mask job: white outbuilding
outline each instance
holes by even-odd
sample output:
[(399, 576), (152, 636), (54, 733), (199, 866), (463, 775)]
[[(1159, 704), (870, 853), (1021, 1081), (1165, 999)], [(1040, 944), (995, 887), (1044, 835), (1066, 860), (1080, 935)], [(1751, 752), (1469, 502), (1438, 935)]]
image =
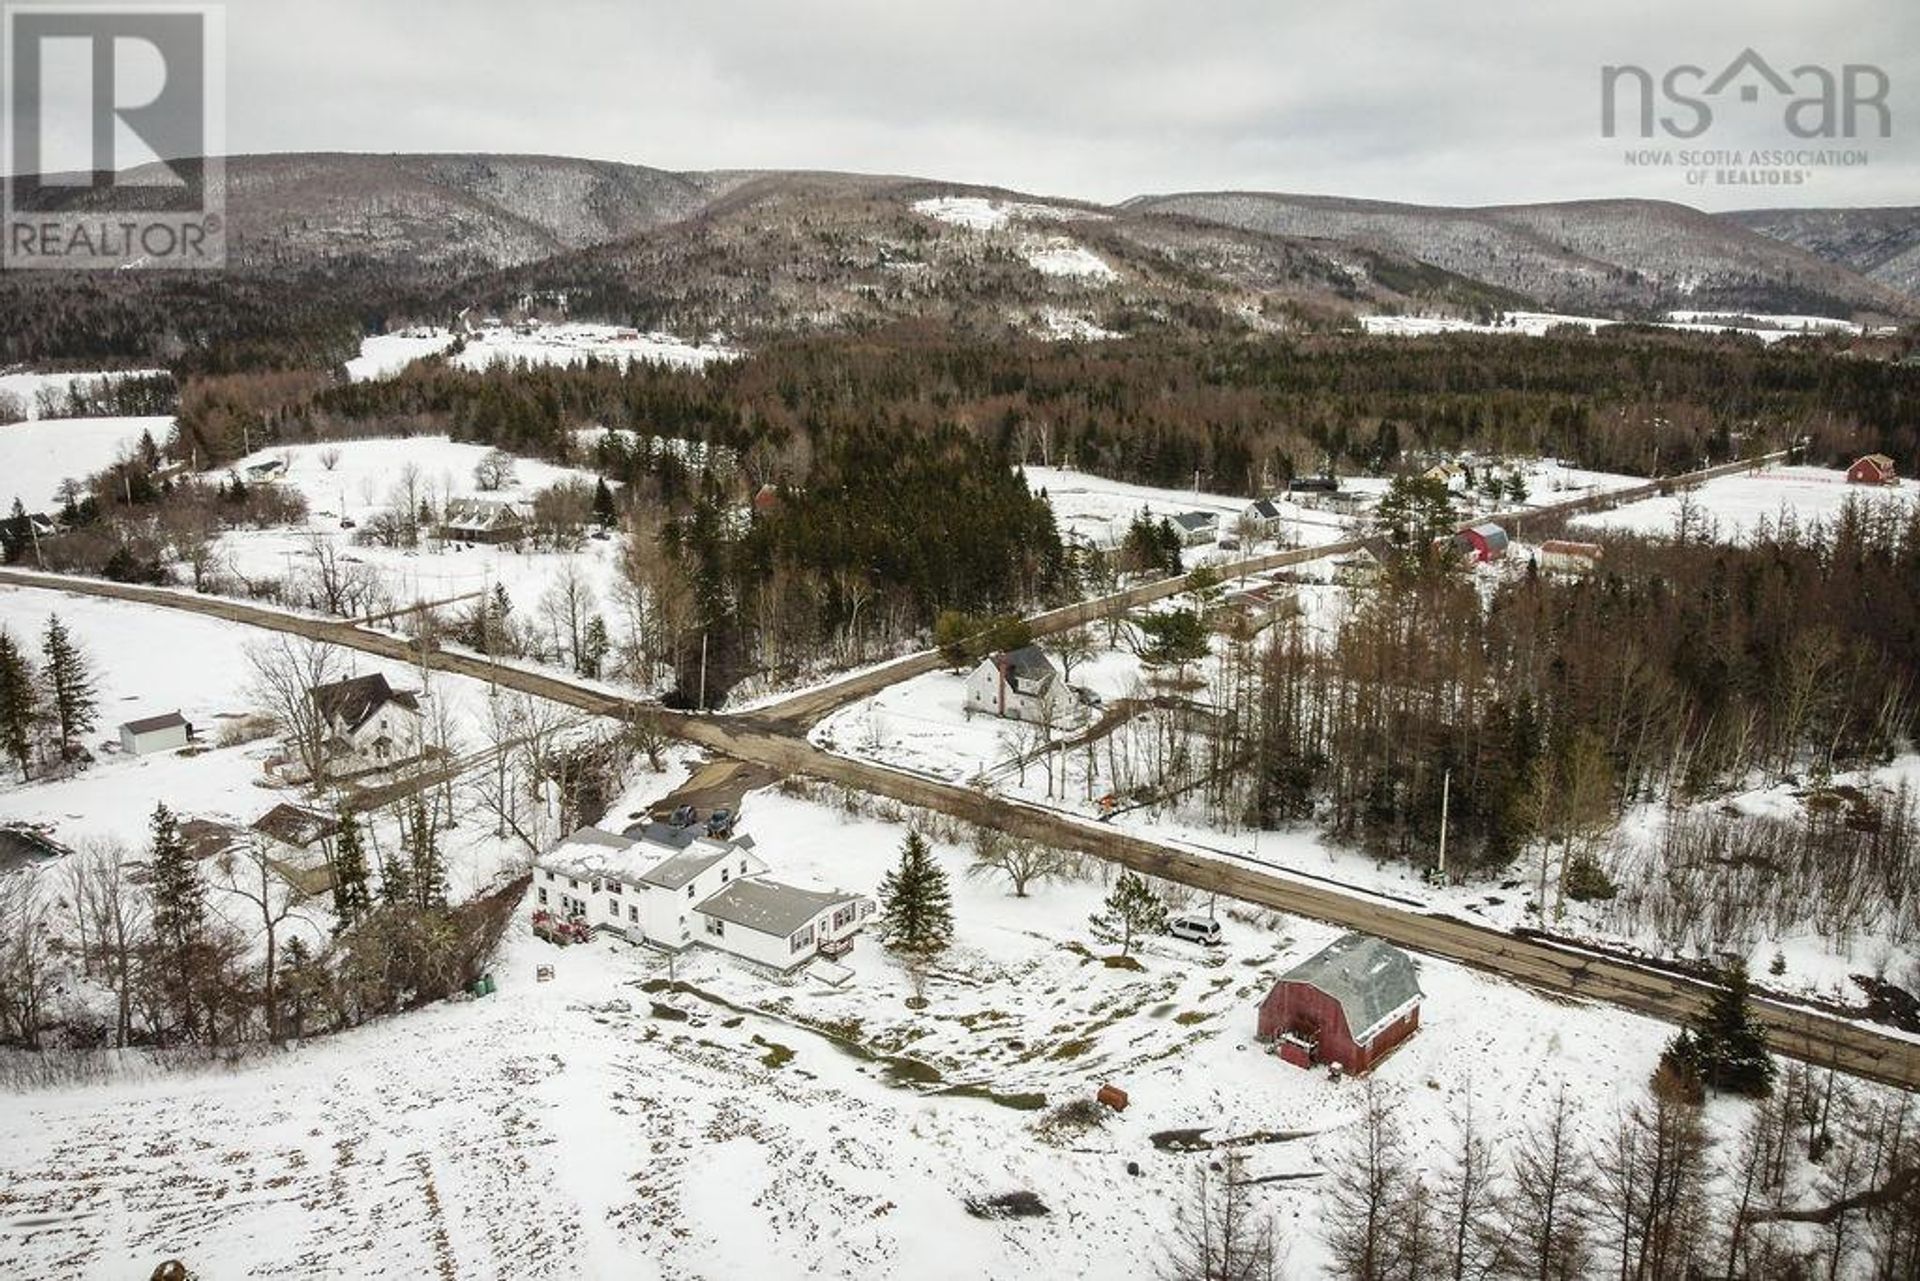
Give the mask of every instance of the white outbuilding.
[(120, 746), (124, 753), (131, 756), (141, 756), (182, 748), (188, 745), (192, 727), (177, 710), (165, 714), (126, 722), (119, 727)]

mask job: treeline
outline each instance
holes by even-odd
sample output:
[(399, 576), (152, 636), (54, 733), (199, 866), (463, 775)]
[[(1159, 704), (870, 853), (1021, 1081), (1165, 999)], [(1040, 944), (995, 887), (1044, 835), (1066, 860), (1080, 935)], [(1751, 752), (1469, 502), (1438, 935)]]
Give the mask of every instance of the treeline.
[(329, 937), (298, 927), (304, 896), (294, 882), (285, 882), (269, 844), (249, 836), (208, 855), (163, 804), (152, 815), (150, 842), (140, 851), (112, 842), (69, 854), (59, 863), (0, 879), (0, 1043), (31, 1050), (193, 1046), (207, 1048), (292, 1039), (342, 1028), (457, 993), (479, 974), (525, 889), (525, 879), (465, 904), (449, 906), (433, 822), (424, 818), (401, 826), (401, 847), (383, 860), (378, 894), (368, 894), (366, 858), (350, 816), (330, 864), (338, 874), (333, 895), (337, 926)]
[(1535, 338), (1453, 335), (1431, 339), (1324, 337), (1211, 342), (1174, 338), (1089, 344), (961, 343), (927, 330), (896, 328), (876, 337), (795, 339), (702, 371), (602, 365), (474, 372), (431, 367), (397, 379), (329, 387), (275, 415), (290, 439), (311, 439), (374, 422), (433, 430), (548, 457), (566, 457), (574, 428), (597, 425), (723, 444), (740, 451), (877, 421), (916, 431), (946, 421), (993, 439), (1019, 461), (1072, 465), (1125, 480), (1178, 487), (1193, 483), (1245, 494), (1330, 466), (1346, 472), (1389, 470), (1409, 455), (1466, 449), (1571, 458), (1586, 467), (1643, 475), (1678, 472), (1811, 437), (1815, 460), (1834, 463), (1876, 449), (1912, 467), (1920, 457), (1920, 370), (1886, 359), (1844, 358), (1835, 342), (1762, 345), (1746, 339), (1640, 330)]

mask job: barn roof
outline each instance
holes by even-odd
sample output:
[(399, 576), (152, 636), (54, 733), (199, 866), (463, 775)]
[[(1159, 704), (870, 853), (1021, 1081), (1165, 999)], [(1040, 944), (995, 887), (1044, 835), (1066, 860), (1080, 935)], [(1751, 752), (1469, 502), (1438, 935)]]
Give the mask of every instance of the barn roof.
[(1204, 511), (1189, 511), (1176, 514), (1171, 518), (1173, 525), (1189, 532), (1197, 532), (1201, 530), (1217, 527), (1219, 518), (1217, 513)]
[(1371, 1033), (1422, 997), (1412, 962), (1404, 952), (1370, 935), (1348, 933), (1282, 976), (1281, 983), (1306, 983), (1336, 1000), (1344, 1011), (1350, 1033), (1356, 1041), (1365, 1041)]
[(1003, 652), (995, 656), (994, 663), (1009, 675), (1035, 680), (1056, 675), (1056, 670), (1052, 661), (1043, 648), (1036, 644), (1029, 644), (1017, 649)]
[(252, 824), (253, 830), (294, 847), (304, 849), (321, 840), (337, 835), (343, 829), (340, 821), (331, 815), (284, 802), (275, 805)]

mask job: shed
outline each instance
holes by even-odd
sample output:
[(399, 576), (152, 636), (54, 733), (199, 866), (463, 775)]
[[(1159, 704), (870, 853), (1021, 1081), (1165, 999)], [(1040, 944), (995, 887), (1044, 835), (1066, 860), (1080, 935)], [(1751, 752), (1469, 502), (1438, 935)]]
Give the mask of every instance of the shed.
[(1498, 559), (1503, 556), (1509, 543), (1509, 536), (1504, 528), (1494, 522), (1482, 522), (1457, 532), (1454, 543), (1461, 551), (1471, 554), (1476, 561), (1486, 562)]
[(1175, 514), (1170, 518), (1172, 526), (1183, 545), (1192, 546), (1211, 541), (1216, 537), (1219, 523), (1218, 513), (1194, 510)]
[(191, 726), (177, 710), (160, 715), (129, 721), (119, 727), (120, 749), (128, 755), (141, 756), (185, 747), (191, 739)]
[(1537, 549), (1539, 567), (1546, 570), (1574, 574), (1586, 573), (1597, 566), (1603, 554), (1603, 549), (1599, 544), (1552, 539), (1542, 542)]
[(1897, 468), (1892, 458), (1884, 454), (1869, 454), (1857, 459), (1847, 470), (1848, 483), (1861, 484), (1888, 485), (1897, 483)]
[(1258, 1008), (1258, 1036), (1286, 1061), (1301, 1066), (1335, 1062), (1351, 1073), (1366, 1073), (1418, 1028), (1421, 994), (1412, 961), (1406, 954), (1377, 938), (1350, 932), (1281, 977)]

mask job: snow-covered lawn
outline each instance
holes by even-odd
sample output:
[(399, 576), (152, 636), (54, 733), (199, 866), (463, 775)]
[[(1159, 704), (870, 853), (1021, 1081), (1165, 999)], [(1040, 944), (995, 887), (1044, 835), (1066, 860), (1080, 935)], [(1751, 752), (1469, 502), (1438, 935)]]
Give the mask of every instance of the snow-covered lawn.
[(445, 351), (454, 342), (454, 335), (447, 330), (436, 328), (421, 328), (363, 338), (359, 356), (347, 362), (345, 367), (351, 381), (369, 381), (395, 376), (414, 360)]
[[(1256, 1205), (1277, 1218), (1291, 1275), (1318, 1275), (1327, 1260), (1311, 1225), (1363, 1097), (1358, 1087), (1283, 1065), (1252, 1043), (1255, 1007), (1275, 976), (1336, 936), (1327, 926), (1265, 917), (1226, 917), (1226, 945), (1212, 953), (1165, 938), (1146, 942), (1139, 972), (1105, 967), (1089, 951), (1085, 919), (1104, 891), (1097, 882), (1043, 885), (1025, 901), (964, 875), (958, 851), (941, 849), (954, 889), (958, 937), (927, 978), (928, 1010), (908, 1009), (909, 973), (863, 936), (845, 990), (769, 974), (699, 948), (676, 961), (609, 942), (557, 951), (529, 938), (518, 920), (496, 965), (497, 996), (442, 1005), (216, 1075), (153, 1077), (25, 1095), (0, 1114), (0, 1166), (11, 1190), (5, 1252), (38, 1273), (106, 1278), (177, 1252), (206, 1275), (740, 1276), (771, 1268), (832, 1276), (1002, 1278), (1151, 1275), (1204, 1154), (1159, 1151), (1150, 1137), (1163, 1129), (1300, 1135), (1245, 1147), (1247, 1177), (1298, 1176), (1257, 1186)], [(1500, 1135), (1530, 1119), (1566, 1082), (1597, 1129), (1646, 1079), (1667, 1029), (1609, 1009), (1551, 1001), (1439, 962), (1420, 961), (1424, 1026), (1377, 1074), (1424, 1165), (1461, 1099), (1471, 1097), (1482, 1131)], [(749, 797), (744, 818), (779, 877), (871, 889), (895, 859), (903, 826), (769, 791)], [(1046, 1140), (1028, 1107), (1087, 1097), (1105, 1081), (1128, 1089), (1133, 1106), (1094, 1133)], [(966, 1198), (1034, 1190), (1051, 1212), (1041, 1219), (991, 1222), (966, 1214)]]
[(483, 329), (469, 339), (453, 363), (468, 370), (483, 370), (498, 363), (573, 366), (591, 359), (610, 364), (624, 365), (637, 361), (699, 369), (717, 360), (736, 359), (741, 353), (720, 341), (692, 341), (663, 333), (649, 333), (608, 325), (570, 322), (532, 327), (524, 332), (503, 327)]
[(1680, 528), (1683, 504), (1689, 512), (1689, 536), (1733, 543), (1750, 539), (1763, 521), (1777, 527), (1785, 517), (1804, 529), (1816, 521), (1833, 521), (1849, 501), (1911, 508), (1920, 492), (1911, 482), (1886, 488), (1848, 484), (1844, 471), (1790, 465), (1718, 478), (1684, 494), (1654, 497), (1605, 512), (1583, 515), (1572, 522), (1576, 527), (1671, 536)]
[(164, 446), (175, 422), (171, 417), (116, 417), (48, 419), (0, 426), (0, 509), (9, 509), (16, 497), (32, 512), (57, 506), (56, 492), (65, 479), (82, 479), (117, 462), (138, 442), (143, 432), (151, 432), (156, 444)]

